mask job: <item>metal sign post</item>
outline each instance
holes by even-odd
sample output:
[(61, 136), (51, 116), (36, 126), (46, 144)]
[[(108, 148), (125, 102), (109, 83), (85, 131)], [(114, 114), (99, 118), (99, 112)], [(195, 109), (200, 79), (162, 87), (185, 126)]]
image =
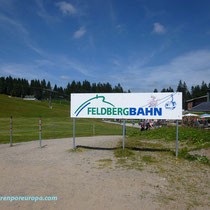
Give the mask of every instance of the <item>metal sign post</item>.
[(177, 119), (176, 124), (176, 157), (178, 157), (178, 128), (179, 124)]
[(42, 147), (42, 138), (41, 136), (42, 132), (41, 134), (42, 130), (42, 119), (40, 117), (39, 122), (39, 137), (40, 143), (40, 147)]
[(125, 147), (125, 120), (123, 120), (123, 150)]
[(12, 146), (12, 115), (10, 118), (10, 146)]
[(75, 150), (75, 118), (73, 118), (73, 150)]

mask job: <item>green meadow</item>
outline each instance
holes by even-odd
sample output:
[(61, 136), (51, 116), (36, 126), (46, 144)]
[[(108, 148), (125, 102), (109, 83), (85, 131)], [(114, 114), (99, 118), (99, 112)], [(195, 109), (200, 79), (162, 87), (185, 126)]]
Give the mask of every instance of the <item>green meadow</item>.
[[(70, 118), (70, 104), (65, 101), (55, 101), (52, 103), (53, 109), (49, 109), (49, 101), (25, 101), (21, 99), (13, 98), (4, 95), (0, 95), (0, 143), (9, 143), (10, 139), (10, 116), (13, 116), (13, 143), (18, 142), (35, 140), (39, 140), (39, 119), (42, 118), (42, 139), (68, 138), (73, 136), (73, 119)], [(99, 135), (122, 135), (122, 126), (120, 125), (104, 123), (101, 119), (76, 119), (76, 137)], [(171, 142), (175, 143), (176, 135), (176, 127), (166, 127), (142, 132), (136, 128), (131, 128), (127, 127), (126, 132), (127, 137), (126, 140), (126, 147), (129, 148), (129, 144), (135, 142), (134, 139), (139, 141), (143, 139), (146, 140), (158, 139), (167, 142)], [(179, 136), (180, 146), (188, 148), (188, 150), (192, 150), (209, 147), (210, 139), (210, 131), (206, 130), (187, 127), (179, 127)]]
[[(10, 116), (14, 117), (13, 118), (13, 142), (18, 142), (34, 140), (39, 140), (39, 118), (42, 117), (42, 139), (65, 138), (72, 137), (73, 133), (73, 121), (70, 117), (70, 104), (67, 102), (63, 102), (55, 101), (52, 103), (53, 109), (49, 109), (49, 101), (25, 101), (21, 99), (13, 98), (9, 97), (5, 95), (0, 95), (0, 143), (9, 143), (10, 135), (9, 129), (10, 125)], [(122, 135), (122, 126), (118, 125), (104, 123), (101, 119), (76, 119), (76, 136), (82, 136), (105, 135)], [(134, 130), (133, 128), (127, 128), (128, 132)]]

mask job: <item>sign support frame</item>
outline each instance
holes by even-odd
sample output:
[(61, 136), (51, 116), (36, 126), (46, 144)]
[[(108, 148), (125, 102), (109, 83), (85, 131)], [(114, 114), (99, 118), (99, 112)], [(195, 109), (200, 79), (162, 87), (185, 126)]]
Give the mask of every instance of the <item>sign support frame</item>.
[(176, 124), (176, 157), (178, 157), (178, 131), (179, 123), (177, 119)]
[(125, 148), (125, 120), (123, 120), (123, 151)]
[[(181, 120), (182, 114), (182, 92), (172, 92), (170, 93), (134, 93), (130, 94), (122, 93), (114, 94), (104, 93), (96, 94), (98, 93), (75, 94), (71, 94), (71, 109), (70, 115), (73, 119), (73, 150), (77, 149), (76, 148), (75, 141), (75, 118), (109, 118), (107, 119), (117, 118), (122, 119), (123, 123), (123, 143), (122, 148), (125, 149), (125, 143), (126, 127), (125, 125), (126, 119), (136, 119), (142, 117), (139, 119), (168, 119), (176, 121), (176, 141), (175, 156), (178, 157), (178, 148), (179, 120)], [(95, 126), (93, 122), (93, 137), (95, 134)], [(86, 112), (82, 111), (86, 108)], [(138, 102), (141, 101), (141, 103)]]
[(39, 123), (39, 135), (40, 145), (40, 149), (42, 146), (42, 119), (40, 116)]
[(13, 124), (12, 119), (12, 115), (10, 118), (10, 147), (14, 146), (12, 144), (12, 122)]
[(73, 149), (75, 152), (76, 147), (75, 149), (75, 118), (73, 118)]

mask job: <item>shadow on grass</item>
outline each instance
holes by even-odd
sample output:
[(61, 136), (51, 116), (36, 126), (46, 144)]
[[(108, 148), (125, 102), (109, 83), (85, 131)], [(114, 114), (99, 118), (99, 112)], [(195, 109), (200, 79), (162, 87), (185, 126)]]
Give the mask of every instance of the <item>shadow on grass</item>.
[(95, 147), (89, 146), (77, 145), (76, 148), (82, 148), (92, 150), (116, 150), (122, 148), (120, 147), (107, 148), (105, 147)]
[[(159, 148), (161, 149), (155, 148), (145, 148), (129, 147), (124, 147), (127, 149), (135, 151), (141, 151), (156, 152), (168, 152), (172, 150), (169, 149), (163, 149)], [(122, 147), (115, 147), (111, 148), (103, 147), (95, 147), (89, 146), (77, 145), (76, 148), (82, 148), (92, 150), (105, 150), (110, 151), (120, 149), (122, 149)]]

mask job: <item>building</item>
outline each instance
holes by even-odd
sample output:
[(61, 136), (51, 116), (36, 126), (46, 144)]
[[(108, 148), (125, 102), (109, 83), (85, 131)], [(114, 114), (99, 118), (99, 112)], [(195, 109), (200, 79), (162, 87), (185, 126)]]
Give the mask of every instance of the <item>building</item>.
[(34, 95), (27, 95), (22, 99), (24, 100), (28, 100), (33, 101), (37, 100)]
[(188, 110), (204, 102), (207, 102), (207, 95), (204, 96), (198, 97), (197, 97), (186, 101), (187, 105), (187, 110)]
[(207, 90), (207, 95), (199, 97), (192, 99), (186, 101), (187, 105), (187, 109), (190, 111), (197, 112), (209, 112), (210, 110), (210, 89)]

